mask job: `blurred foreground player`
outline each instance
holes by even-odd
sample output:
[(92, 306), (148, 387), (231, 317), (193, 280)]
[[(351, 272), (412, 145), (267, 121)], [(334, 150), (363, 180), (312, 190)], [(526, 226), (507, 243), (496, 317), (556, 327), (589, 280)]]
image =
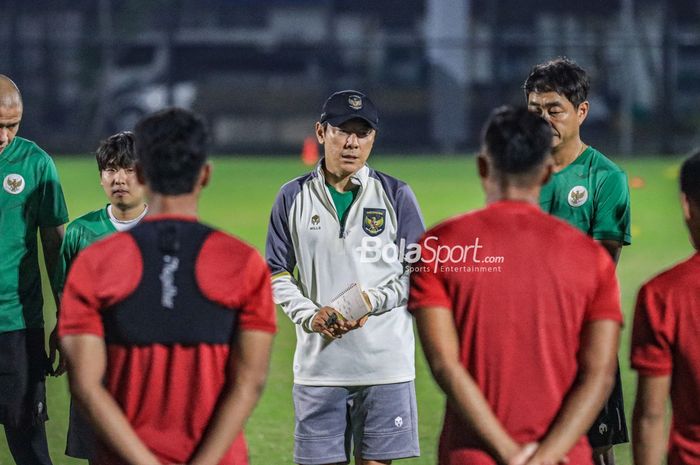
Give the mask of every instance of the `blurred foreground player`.
[[(587, 98), (590, 86), (586, 71), (569, 59), (560, 58), (534, 66), (524, 85), (525, 95), (529, 109), (541, 116), (550, 124), (553, 132), (552, 154), (554, 161), (554, 174), (549, 182), (543, 186), (540, 196), (540, 204), (543, 210), (568, 222), (599, 242), (609, 253), (617, 264), (622, 246), (630, 244), (630, 198), (626, 174), (619, 167), (597, 150), (581, 141), (580, 128), (588, 115), (589, 105)], [(615, 386), (605, 406), (589, 430), (588, 437), (594, 451), (596, 463), (614, 464), (612, 445), (629, 442), (620, 374), (618, 367)]]
[(16, 136), (23, 115), (23, 105), (19, 90), (8, 77), (0, 74), (0, 180), (2, 187), (0, 195), (0, 422), (4, 428), (10, 451), (17, 465), (50, 465), (44, 422), (48, 419), (45, 390), (45, 374), (51, 369), (46, 354), (44, 343), (43, 301), (38, 259), (37, 230), (40, 234), (44, 258), (49, 277), (53, 275), (63, 234), (63, 225), (69, 218), (55, 166), (49, 155), (31, 141)]
[[(633, 452), (636, 465), (660, 465), (663, 461), (664, 450), (668, 451), (668, 465), (700, 465), (700, 253), (696, 253), (687, 260), (662, 273), (643, 285), (639, 292), (634, 321), (631, 352), (632, 367), (637, 370), (639, 375), (633, 419)], [(680, 178), (681, 198), (683, 213), (695, 251), (700, 250), (700, 151), (682, 163)], [(669, 393), (671, 398), (673, 417), (669, 441), (665, 424)]]
[[(68, 225), (62, 245), (54, 286), (60, 297), (68, 270), (80, 251), (97, 241), (119, 231), (126, 231), (137, 225), (147, 212), (144, 188), (138, 181), (135, 170), (134, 136), (130, 131), (124, 131), (113, 135), (101, 142), (96, 152), (96, 159), (100, 177), (100, 183), (109, 201), (107, 205), (97, 210), (88, 213), (74, 220)], [(91, 459), (94, 455), (94, 436), (91, 428), (71, 401), (66, 447), (66, 455), (84, 459)], [(54, 375), (61, 375), (66, 370), (63, 357)]]
[(210, 179), (210, 165), (206, 163), (206, 134), (202, 120), (185, 110), (169, 109), (143, 119), (135, 128), (139, 180), (145, 182), (149, 200), (149, 215), (131, 231), (115, 234), (81, 252), (71, 267), (63, 294), (59, 330), (67, 360), (72, 394), (90, 420), (100, 438), (94, 463), (148, 465), (172, 463), (236, 465), (248, 463), (242, 430), (259, 397), (265, 381), (275, 324), (268, 270), (257, 252), (237, 239), (197, 222), (198, 197)]
[(604, 249), (573, 227), (541, 211), (538, 205), (540, 187), (551, 177), (551, 130), (545, 121), (524, 109), (496, 109), (484, 130), (482, 150), (478, 158), (478, 170), (486, 196), (487, 208), (449, 220), (428, 231), (422, 242), (422, 263), (412, 274), (409, 308), (414, 314), (426, 357), (436, 380), (447, 395), (447, 407), (439, 449), (440, 465), (483, 464), (556, 464), (568, 459), (571, 464), (591, 464), (591, 449), (584, 435), (613, 386), (621, 318), (619, 296), (614, 264)]

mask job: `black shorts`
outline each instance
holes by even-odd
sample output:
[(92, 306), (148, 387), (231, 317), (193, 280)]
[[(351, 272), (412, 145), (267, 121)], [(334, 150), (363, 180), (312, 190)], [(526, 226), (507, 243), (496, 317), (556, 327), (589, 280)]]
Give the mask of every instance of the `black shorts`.
[(85, 416), (71, 399), (69, 414), (68, 430), (67, 434), (65, 454), (71, 457), (89, 460), (93, 460), (95, 455), (95, 436), (92, 427)]
[(618, 364), (615, 386), (603, 409), (598, 416), (589, 431), (588, 436), (589, 441), (592, 448), (605, 447), (629, 442), (629, 435), (626, 422), (620, 372)]
[(0, 333), (0, 424), (15, 427), (28, 427), (48, 420), (46, 404), (45, 378), (48, 366), (48, 360), (45, 350), (43, 328), (22, 330)]

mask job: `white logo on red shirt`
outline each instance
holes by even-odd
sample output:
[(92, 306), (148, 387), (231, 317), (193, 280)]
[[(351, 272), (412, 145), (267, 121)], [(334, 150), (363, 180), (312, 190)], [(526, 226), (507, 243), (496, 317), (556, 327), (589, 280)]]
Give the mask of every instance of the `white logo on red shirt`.
[(174, 298), (177, 294), (178, 290), (174, 283), (174, 274), (177, 270), (179, 266), (179, 258), (168, 255), (163, 256), (163, 267), (159, 277), (162, 285), (161, 303), (164, 308), (174, 309)]

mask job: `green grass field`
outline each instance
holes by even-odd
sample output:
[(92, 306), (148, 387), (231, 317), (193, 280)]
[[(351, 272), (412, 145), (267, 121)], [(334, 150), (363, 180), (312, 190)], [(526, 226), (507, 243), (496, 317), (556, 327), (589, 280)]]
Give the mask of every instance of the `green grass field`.
[[(636, 379), (629, 367), (628, 357), (631, 315), (635, 294), (641, 283), (657, 272), (691, 253), (678, 202), (677, 185), (678, 159), (666, 158), (618, 160), (630, 177), (642, 177), (645, 187), (632, 189), (632, 223), (633, 245), (624, 249), (618, 269), (621, 282), (623, 306), (628, 324), (624, 330), (620, 354), (628, 422), (631, 418)], [(309, 170), (294, 158), (216, 158), (214, 163), (213, 179), (201, 202), (201, 217), (203, 221), (239, 236), (263, 251), (270, 208), (279, 187), (289, 179)], [(428, 226), (450, 216), (482, 206), (484, 198), (475, 172), (475, 163), (472, 157), (445, 158), (432, 156), (403, 158), (375, 155), (369, 160), (372, 166), (407, 181), (414, 188)], [(246, 429), (252, 464), (257, 465), (292, 464), (293, 416), (291, 395), (292, 373), (291, 367), (295, 341), (293, 325), (282, 312), (278, 312), (279, 331), (276, 338), (268, 383), (264, 395)], [(422, 457), (404, 462), (416, 465), (436, 463), (437, 439), (440, 431), (444, 401), (429, 373), (422, 353), (419, 347), (416, 354), (420, 438)], [(72, 219), (105, 203), (94, 161), (86, 156), (57, 158), (57, 164)], [(76, 464), (82, 461), (70, 459), (63, 454), (67, 424), (68, 394), (66, 377), (47, 380), (50, 419), (47, 425), (51, 453), (55, 464)], [(0, 465), (13, 464), (4, 437), (0, 434)], [(631, 464), (630, 447), (624, 444), (616, 448), (619, 464)], [(47, 326), (53, 326), (53, 303), (49, 302), (46, 309)], [(575, 280), (575, 270), (565, 270), (570, 273)]]

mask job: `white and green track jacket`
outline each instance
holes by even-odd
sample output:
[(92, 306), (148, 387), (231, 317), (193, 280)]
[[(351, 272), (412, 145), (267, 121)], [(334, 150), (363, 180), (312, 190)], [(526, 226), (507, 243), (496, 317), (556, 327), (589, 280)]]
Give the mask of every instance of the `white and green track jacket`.
[[(424, 223), (414, 194), (406, 183), (365, 166), (354, 175), (351, 181), (359, 185), (358, 194), (347, 212), (345, 223), (341, 224), (330, 194), (325, 184), (321, 161), (313, 172), (290, 181), (281, 188), (272, 210), (266, 246), (266, 258), (272, 273), (272, 284), (275, 301), (296, 325), (297, 342), (293, 368), (295, 384), (323, 386), (352, 386), (386, 384), (409, 381), (415, 378), (414, 355), (415, 351), (412, 318), (406, 309), (409, 283), (409, 268), (402, 262), (400, 253), (407, 245), (417, 243), (424, 230)], [(341, 339), (329, 340), (309, 329), (310, 321), (318, 310), (354, 282), (359, 283), (369, 296), (372, 306), (372, 315), (363, 327), (345, 334)]]

